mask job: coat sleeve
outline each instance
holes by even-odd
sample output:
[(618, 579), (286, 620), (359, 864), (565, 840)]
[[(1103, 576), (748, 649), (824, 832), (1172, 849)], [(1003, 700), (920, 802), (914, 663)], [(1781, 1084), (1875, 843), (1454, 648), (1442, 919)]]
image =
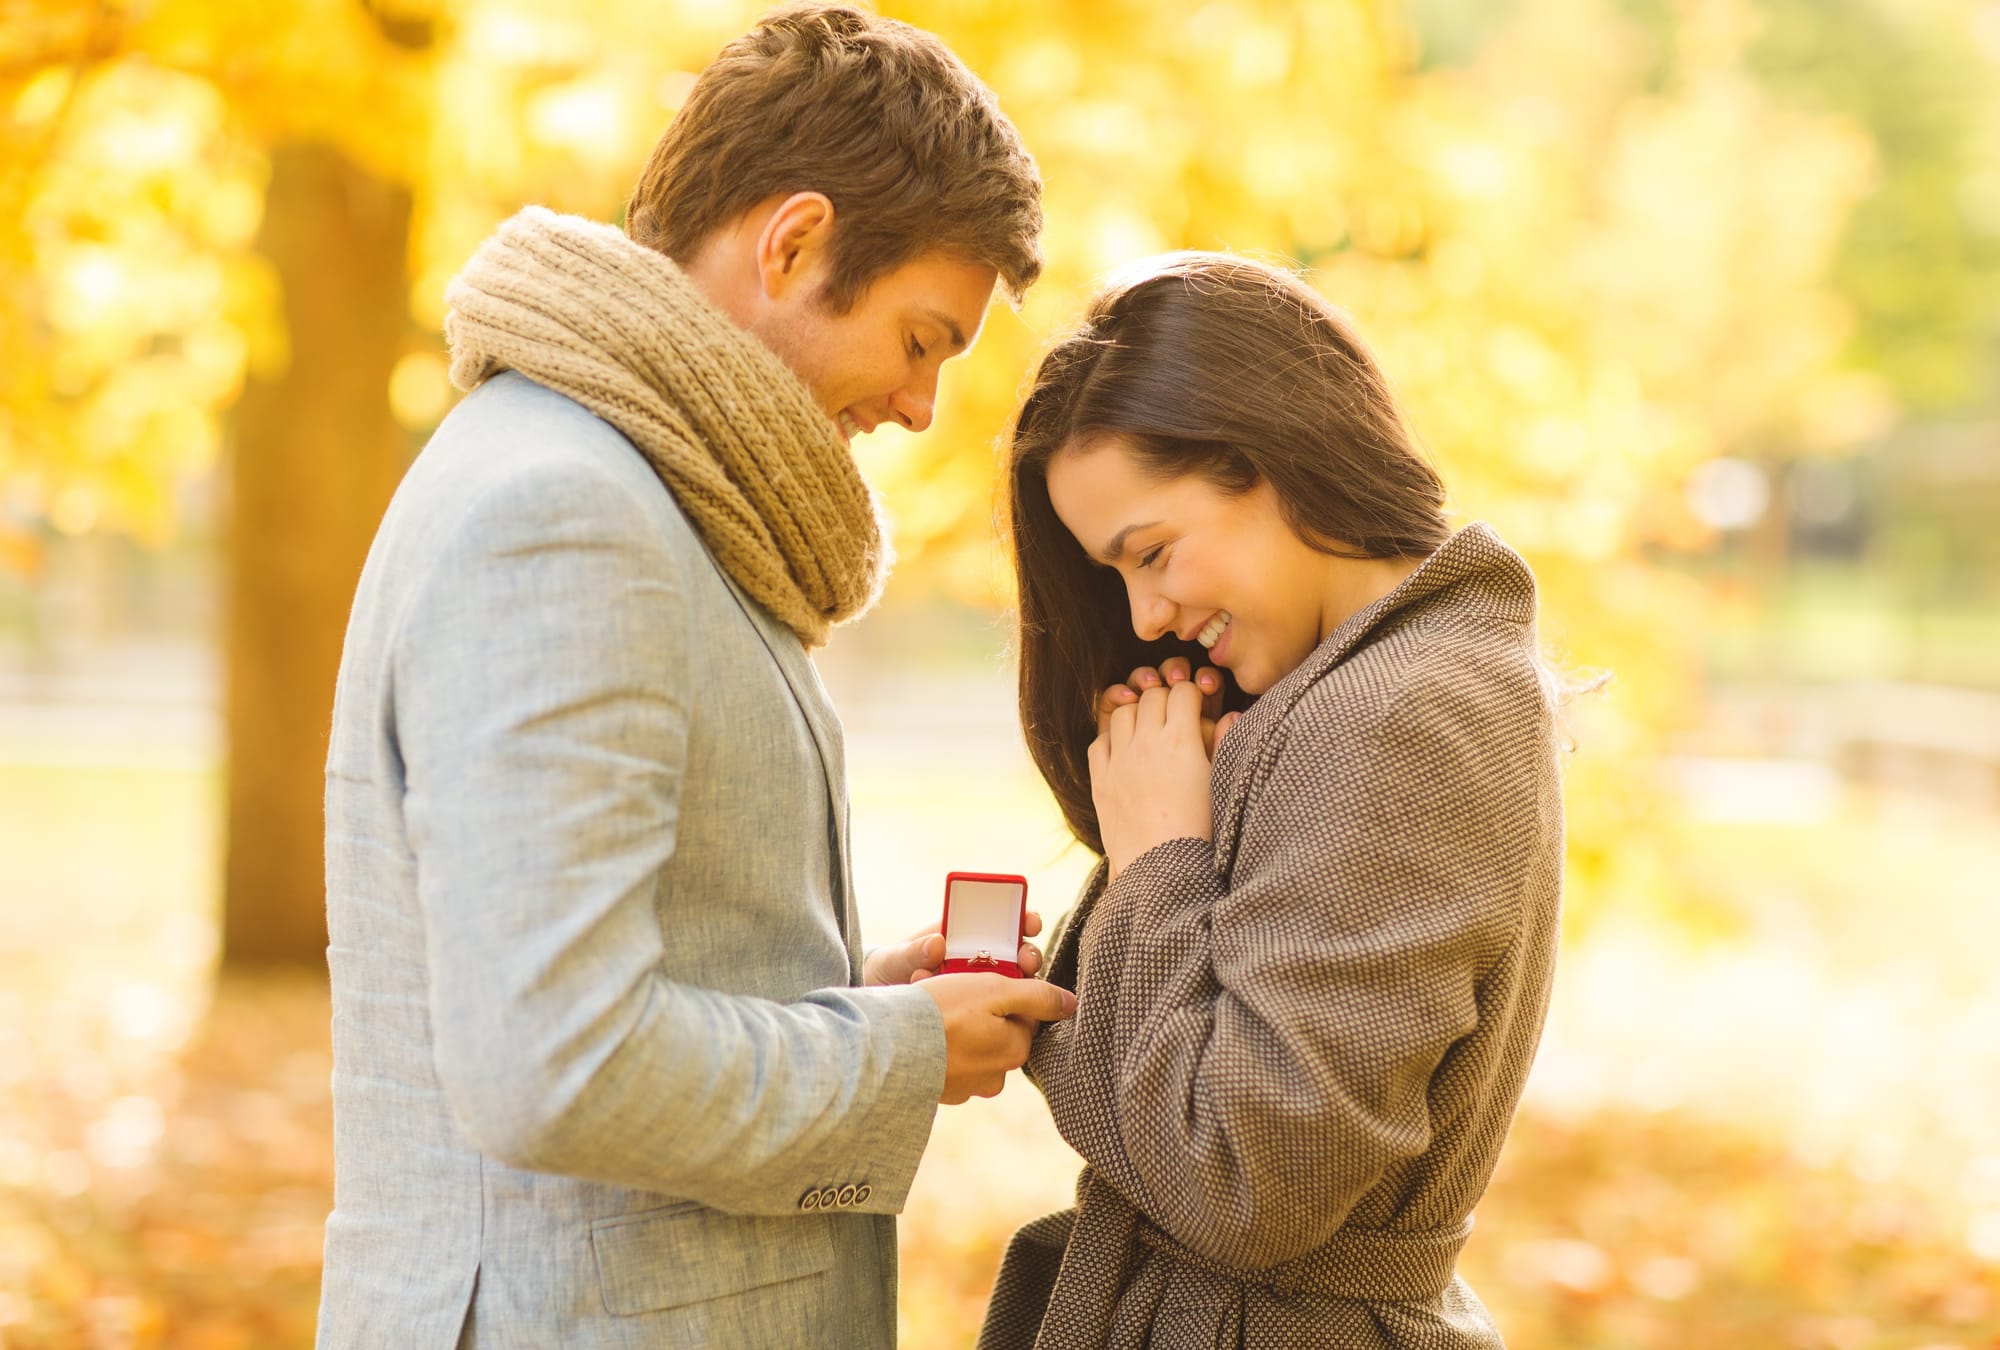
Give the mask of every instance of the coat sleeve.
[(1514, 940), (1534, 800), (1524, 735), (1495, 733), (1489, 710), (1466, 706), (1462, 689), (1431, 689), (1409, 686), (1368, 726), (1313, 715), (1310, 695), (1273, 734), (1284, 736), (1247, 806), (1233, 873), (1225, 887), (1209, 842), (1188, 838), (1163, 843), (1129, 864), (1095, 902), (1078, 942), (1078, 1015), (1042, 1033), (1031, 1065), (1061, 1133), (1108, 1183), (1177, 1241), (1213, 1261), (1250, 1269), (1276, 1265), (1323, 1246), (1388, 1167), (1426, 1152), (1432, 1137), (1429, 1083), (1449, 1049), (1476, 1027), (1479, 974)]
[[(688, 725), (701, 700), (684, 655), (693, 642), (671, 553), (645, 509), (620, 486), (571, 468), (514, 476), (473, 501), (398, 622), (394, 676), (395, 737), (405, 768), (405, 818), (417, 867), (436, 1072), (461, 1127), (476, 1146), (509, 1165), (677, 1194), (734, 1213), (794, 1213), (808, 1188), (869, 1181), (868, 1211), (899, 1210), (926, 1139), (943, 1081), (942, 1018), (922, 989), (824, 989), (789, 1003), (717, 992), (666, 978), (657, 903), (684, 796), (704, 788), (684, 780)], [(723, 905), (726, 896), (685, 895), (675, 904)]]

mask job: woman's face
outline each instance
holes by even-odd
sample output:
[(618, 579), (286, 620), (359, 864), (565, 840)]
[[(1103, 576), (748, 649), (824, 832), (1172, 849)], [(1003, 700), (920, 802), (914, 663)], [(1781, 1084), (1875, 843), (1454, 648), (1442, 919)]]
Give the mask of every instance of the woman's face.
[(1118, 571), (1125, 584), (1135, 634), (1149, 642), (1170, 633), (1204, 643), (1214, 664), (1228, 668), (1244, 691), (1259, 695), (1303, 662), (1335, 624), (1327, 619), (1338, 559), (1307, 547), (1284, 521), (1275, 492), (1266, 481), (1243, 494), (1229, 494), (1198, 474), (1163, 480), (1148, 474), (1122, 437), (1105, 436), (1058, 451), (1049, 462), (1046, 480), (1052, 505), (1062, 522), (1093, 559)]

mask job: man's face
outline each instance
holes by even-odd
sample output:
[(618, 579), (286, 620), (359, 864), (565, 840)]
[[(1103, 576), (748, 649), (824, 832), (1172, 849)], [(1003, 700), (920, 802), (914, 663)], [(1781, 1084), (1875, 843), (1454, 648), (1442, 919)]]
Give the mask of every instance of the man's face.
[(931, 423), (942, 362), (969, 349), (978, 336), (998, 278), (996, 268), (947, 253), (933, 251), (884, 274), (871, 283), (848, 312), (835, 315), (825, 302), (822, 286), (798, 287), (754, 319), (751, 331), (793, 368), (846, 439), (891, 421), (920, 432)]

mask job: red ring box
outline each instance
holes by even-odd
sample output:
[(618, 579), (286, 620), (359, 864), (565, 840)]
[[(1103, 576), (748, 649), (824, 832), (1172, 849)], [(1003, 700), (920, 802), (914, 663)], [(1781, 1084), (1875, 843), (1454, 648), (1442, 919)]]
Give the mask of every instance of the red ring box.
[(946, 955), (939, 973), (988, 972), (1019, 978), (1025, 977), (1017, 960), (1023, 936), (1027, 882), (1023, 875), (952, 872), (946, 878), (944, 908), (940, 929), (946, 940)]

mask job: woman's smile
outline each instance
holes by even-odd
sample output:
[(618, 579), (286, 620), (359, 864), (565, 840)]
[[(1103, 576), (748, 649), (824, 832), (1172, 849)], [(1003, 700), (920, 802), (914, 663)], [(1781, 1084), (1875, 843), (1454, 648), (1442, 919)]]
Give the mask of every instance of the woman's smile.
[(1208, 651), (1210, 660), (1219, 666), (1227, 666), (1229, 661), (1231, 641), (1235, 631), (1235, 620), (1224, 611), (1224, 624), (1212, 640), (1201, 643)]
[(1205, 624), (1197, 634), (1196, 639), (1203, 647), (1212, 651), (1232, 621), (1229, 611), (1221, 610)]
[[(1063, 449), (1051, 459), (1047, 473), (1050, 504), (1091, 559), (1118, 572), (1124, 582), (1134, 634), (1146, 642), (1170, 635), (1191, 637), (1207, 649), (1211, 662), (1229, 668), (1239, 688), (1259, 694), (1305, 660), (1329, 627), (1328, 594), (1337, 589), (1344, 560), (1308, 547), (1285, 521), (1269, 483), (1231, 491), (1195, 473), (1165, 479), (1143, 467), (1131, 447), (1112, 435)], [(1224, 608), (1217, 600), (1226, 594), (1242, 601)]]

